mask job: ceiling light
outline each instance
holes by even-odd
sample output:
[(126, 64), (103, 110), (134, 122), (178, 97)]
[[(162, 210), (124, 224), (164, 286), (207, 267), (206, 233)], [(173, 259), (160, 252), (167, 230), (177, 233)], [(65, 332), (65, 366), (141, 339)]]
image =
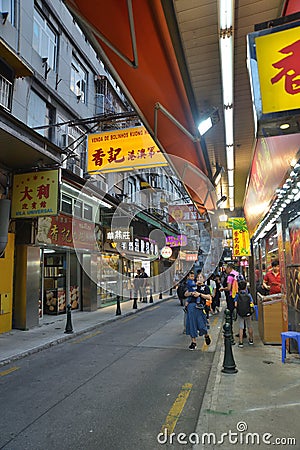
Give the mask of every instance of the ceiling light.
[(198, 128), (200, 135), (202, 136), (213, 126), (211, 117), (209, 117), (203, 120), (199, 123)]
[(227, 166), (228, 171), (233, 171), (234, 169), (234, 152), (233, 145), (231, 146), (226, 146), (226, 150)]
[(288, 123), (284, 123), (282, 124), (278, 127), (282, 130), (284, 130), (290, 128), (290, 124)]
[(228, 170), (228, 185), (234, 187), (234, 171), (232, 170)]

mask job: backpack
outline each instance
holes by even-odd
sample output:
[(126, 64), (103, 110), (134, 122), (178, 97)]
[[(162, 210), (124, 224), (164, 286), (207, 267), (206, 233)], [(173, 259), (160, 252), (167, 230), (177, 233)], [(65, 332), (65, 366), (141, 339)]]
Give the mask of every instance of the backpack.
[(240, 274), (235, 275), (233, 279), (232, 286), (231, 291), (232, 289), (232, 298), (235, 298), (235, 296), (238, 292), (238, 285), (239, 281), (244, 281), (244, 277), (243, 275), (239, 273)]
[(186, 281), (184, 281), (180, 283), (177, 288), (177, 295), (179, 299), (183, 299), (185, 297), (184, 294), (186, 292), (187, 288)]
[(252, 315), (253, 313), (253, 309), (250, 304), (251, 304), (251, 299), (249, 294), (247, 293), (242, 293), (238, 292), (237, 307), (237, 312), (239, 316), (244, 317), (248, 317)]

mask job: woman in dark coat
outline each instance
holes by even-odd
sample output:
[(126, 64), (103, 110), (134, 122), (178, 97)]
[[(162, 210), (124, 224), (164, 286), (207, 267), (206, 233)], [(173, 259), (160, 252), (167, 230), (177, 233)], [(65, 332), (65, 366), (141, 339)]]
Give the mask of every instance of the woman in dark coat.
[(204, 335), (206, 344), (209, 345), (211, 341), (207, 331), (207, 317), (205, 313), (205, 309), (206, 301), (211, 301), (211, 297), (210, 290), (208, 286), (204, 284), (204, 278), (202, 274), (198, 274), (196, 282), (197, 286), (196, 291), (191, 291), (187, 290), (185, 293), (185, 297), (187, 297), (187, 309), (186, 330), (186, 334), (191, 336), (191, 343), (189, 347), (190, 350), (195, 350), (197, 347), (197, 343), (196, 339), (199, 332), (199, 337)]

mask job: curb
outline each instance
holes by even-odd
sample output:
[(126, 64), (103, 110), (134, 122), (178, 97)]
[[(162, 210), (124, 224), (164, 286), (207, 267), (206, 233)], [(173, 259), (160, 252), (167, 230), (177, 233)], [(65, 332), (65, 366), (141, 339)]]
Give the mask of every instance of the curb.
[(98, 328), (106, 325), (128, 316), (139, 313), (165, 301), (169, 300), (175, 296), (173, 295), (163, 299), (159, 299), (152, 303), (148, 303), (144, 307), (140, 309), (136, 309), (128, 311), (123, 314), (112, 317), (102, 322), (99, 322), (81, 330), (75, 331), (71, 334), (66, 334), (58, 338), (54, 338), (54, 339), (48, 342), (12, 356), (1, 361), (0, 362), (0, 367), (4, 366), (28, 356), (41, 351), (57, 345), (67, 341), (76, 337), (94, 330)]
[[(214, 409), (214, 405), (216, 405), (216, 398), (218, 394), (218, 387), (220, 383), (222, 362), (223, 350), (223, 339), (219, 338), (222, 337), (223, 325), (224, 321), (222, 320), (222, 325), (220, 328), (216, 346), (215, 353), (209, 374), (204, 396), (199, 414), (195, 431), (195, 434), (200, 438), (203, 433), (207, 433), (209, 430), (209, 420), (211, 420), (211, 416), (206, 412)], [(206, 450), (202, 443), (193, 445), (193, 450)]]

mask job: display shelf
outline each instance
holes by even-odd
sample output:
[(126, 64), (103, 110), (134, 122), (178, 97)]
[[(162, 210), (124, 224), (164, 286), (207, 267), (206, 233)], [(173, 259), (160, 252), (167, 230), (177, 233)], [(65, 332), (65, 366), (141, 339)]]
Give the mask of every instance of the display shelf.
[(56, 315), (66, 312), (66, 284), (64, 263), (64, 259), (63, 255), (54, 255), (45, 255), (44, 262), (44, 314), (51, 314)]

